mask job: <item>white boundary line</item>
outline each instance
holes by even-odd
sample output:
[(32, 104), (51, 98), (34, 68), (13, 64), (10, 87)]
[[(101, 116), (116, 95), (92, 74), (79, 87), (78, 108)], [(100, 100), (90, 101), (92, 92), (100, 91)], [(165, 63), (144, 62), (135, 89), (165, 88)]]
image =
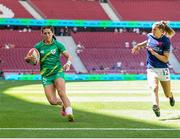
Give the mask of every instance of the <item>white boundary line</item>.
[(176, 129), (170, 128), (0, 128), (0, 131), (7, 131), (11, 130), (16, 131), (23, 131), (21, 130), (28, 131), (70, 131), (68, 130), (75, 131), (81, 130), (84, 131), (89, 131), (87, 130), (92, 131), (180, 131), (180, 128), (174, 128)]

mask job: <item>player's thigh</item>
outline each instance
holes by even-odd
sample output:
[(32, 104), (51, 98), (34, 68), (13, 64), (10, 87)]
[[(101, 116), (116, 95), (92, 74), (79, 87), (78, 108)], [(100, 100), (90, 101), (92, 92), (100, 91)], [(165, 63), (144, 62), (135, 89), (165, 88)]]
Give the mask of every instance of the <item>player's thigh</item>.
[(54, 81), (55, 85), (55, 86), (59, 94), (61, 91), (61, 93), (65, 93), (65, 82), (63, 78), (58, 78)]
[(64, 76), (64, 72), (59, 72), (55, 75), (54, 79), (54, 83), (56, 88), (59, 94), (61, 91), (61, 93), (65, 93), (65, 83)]
[(160, 81), (170, 81), (170, 72), (168, 68), (159, 68), (158, 70), (157, 68), (158, 77)]
[(158, 88), (158, 77), (156, 73), (153, 69), (147, 69), (147, 76), (148, 86), (151, 90), (152, 89)]
[(51, 84), (44, 86), (44, 91), (47, 98), (49, 102), (53, 102), (56, 98), (56, 92), (55, 85), (54, 84)]
[(158, 75), (161, 85), (166, 96), (169, 96), (171, 94), (170, 89), (171, 91), (170, 77), (170, 72), (168, 68), (160, 68), (162, 69), (158, 69)]

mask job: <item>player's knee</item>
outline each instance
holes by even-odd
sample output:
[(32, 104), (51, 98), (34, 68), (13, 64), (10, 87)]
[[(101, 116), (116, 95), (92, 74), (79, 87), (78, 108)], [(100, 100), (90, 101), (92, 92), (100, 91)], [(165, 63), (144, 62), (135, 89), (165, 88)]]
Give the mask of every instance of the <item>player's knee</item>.
[(49, 103), (52, 105), (57, 105), (57, 103), (56, 99), (48, 99)]
[(156, 94), (158, 93), (158, 85), (152, 85), (154, 86), (149, 86), (149, 87), (152, 91), (153, 92)]
[(154, 92), (157, 92), (158, 90), (158, 85), (156, 84), (153, 85), (148, 87)]
[(154, 92), (158, 92), (158, 86), (155, 86), (153, 89)]
[(66, 96), (65, 91), (59, 90), (58, 91), (60, 97), (65, 97)]

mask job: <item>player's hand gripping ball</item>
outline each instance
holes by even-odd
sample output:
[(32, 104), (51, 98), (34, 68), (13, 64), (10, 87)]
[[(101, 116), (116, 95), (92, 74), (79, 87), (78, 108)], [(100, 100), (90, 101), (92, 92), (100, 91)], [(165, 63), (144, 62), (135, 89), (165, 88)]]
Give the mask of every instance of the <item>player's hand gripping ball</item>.
[(34, 48), (31, 48), (28, 53), (26, 57), (25, 56), (25, 61), (30, 64), (35, 65), (37, 65), (38, 64), (40, 59), (40, 55), (38, 50)]

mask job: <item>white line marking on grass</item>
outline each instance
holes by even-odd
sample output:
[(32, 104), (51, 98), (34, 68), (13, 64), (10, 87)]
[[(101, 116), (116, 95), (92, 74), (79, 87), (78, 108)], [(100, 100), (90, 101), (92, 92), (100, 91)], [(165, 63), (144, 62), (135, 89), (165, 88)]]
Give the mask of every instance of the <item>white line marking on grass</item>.
[[(111, 96), (105, 97), (100, 97), (102, 96), (96, 97), (74, 97), (70, 96), (70, 100), (73, 102), (151, 102), (151, 98), (149, 97), (109, 97)], [(165, 102), (169, 100), (165, 98), (164, 98), (162, 98), (161, 96), (160, 101)], [(180, 97), (176, 97), (175, 99), (177, 103), (178, 102), (180, 101)]]
[[(84, 97), (78, 96), (80, 97), (69, 96), (70, 100), (73, 102), (151, 102), (151, 97), (112, 97), (110, 96), (104, 97), (98, 96), (100, 97), (93, 97), (87, 96), (89, 97)], [(21, 98), (34, 102), (39, 102), (44, 101), (42, 102), (47, 102), (45, 98), (38, 97), (34, 96), (25, 96)], [(169, 100), (165, 98), (163, 98), (161, 96), (160, 101), (162, 102), (166, 102)], [(180, 102), (180, 97), (177, 97), (175, 98), (176, 102)]]
[[(76, 90), (69, 89), (69, 90), (67, 89), (68, 94), (82, 94), (86, 93), (95, 94), (104, 94), (102, 93), (107, 94), (105, 93), (109, 94), (107, 93), (114, 94), (127, 94), (125, 93), (132, 94), (149, 94), (148, 89), (123, 89), (124, 90), (120, 89), (114, 89), (116, 90), (111, 89), (107, 90), (108, 89), (98, 89), (100, 90), (93, 89), (87, 90), (87, 89), (85, 90), (81, 89), (83, 90), (78, 90), (74, 89)], [(26, 92), (23, 88), (22, 90), (18, 89), (12, 89), (8, 91), (12, 92), (10, 93), (22, 94), (33, 93), (44, 94), (42, 90), (43, 89), (26, 89)], [(176, 94), (180, 93), (180, 90), (172, 90), (173, 93), (178, 93)], [(159, 91), (162, 92), (162, 90)]]
[(16, 130), (23, 131), (21, 130), (30, 131), (67, 131), (71, 130), (76, 131), (76, 130), (78, 131), (79, 130), (86, 131), (90, 130), (88, 131), (180, 131), (180, 129), (178, 128), (175, 129), (171, 128), (0, 128), (0, 131), (6, 131), (11, 130), (18, 131)]

